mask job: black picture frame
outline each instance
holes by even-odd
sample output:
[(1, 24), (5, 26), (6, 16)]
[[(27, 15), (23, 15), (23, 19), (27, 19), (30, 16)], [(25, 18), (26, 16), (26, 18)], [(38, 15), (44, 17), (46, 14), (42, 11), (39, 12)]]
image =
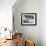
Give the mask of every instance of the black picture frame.
[(37, 24), (37, 13), (21, 13), (21, 25), (28, 26), (36, 26)]

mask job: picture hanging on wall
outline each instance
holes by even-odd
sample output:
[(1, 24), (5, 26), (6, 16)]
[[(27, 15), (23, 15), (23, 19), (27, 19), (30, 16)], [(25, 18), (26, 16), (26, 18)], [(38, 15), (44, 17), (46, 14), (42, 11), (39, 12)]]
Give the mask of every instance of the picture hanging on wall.
[(37, 13), (21, 13), (21, 25), (37, 25)]

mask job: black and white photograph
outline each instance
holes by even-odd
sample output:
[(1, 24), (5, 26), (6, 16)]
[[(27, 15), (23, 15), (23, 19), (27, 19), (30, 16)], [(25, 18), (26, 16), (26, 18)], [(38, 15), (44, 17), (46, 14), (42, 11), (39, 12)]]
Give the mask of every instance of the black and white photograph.
[(37, 14), (35, 13), (22, 13), (21, 16), (21, 25), (36, 25), (37, 21), (36, 18)]

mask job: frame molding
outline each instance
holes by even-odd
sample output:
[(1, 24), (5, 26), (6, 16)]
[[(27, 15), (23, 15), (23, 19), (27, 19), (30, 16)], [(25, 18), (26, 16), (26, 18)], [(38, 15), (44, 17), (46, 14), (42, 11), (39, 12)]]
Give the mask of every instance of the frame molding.
[[(24, 26), (36, 26), (37, 24), (37, 13), (21, 13), (21, 25)], [(35, 16), (35, 24), (23, 24), (22, 22), (22, 18), (23, 14), (34, 14)]]

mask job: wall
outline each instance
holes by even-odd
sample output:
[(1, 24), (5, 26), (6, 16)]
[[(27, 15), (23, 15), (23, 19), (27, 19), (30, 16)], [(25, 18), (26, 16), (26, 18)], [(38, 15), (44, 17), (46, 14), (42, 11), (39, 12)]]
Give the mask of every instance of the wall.
[(12, 8), (13, 4), (17, 1), (15, 0), (0, 0), (0, 27), (6, 27), (10, 29), (12, 29)]
[[(13, 6), (13, 10), (14, 18), (15, 22), (14, 20), (15, 28), (15, 30), (18, 30), (18, 32), (22, 32), (23, 34), (24, 39), (27, 39), (25, 38), (33, 40), (35, 42), (36, 46), (41, 46), (41, 34), (40, 23), (41, 23), (40, 19), (41, 15), (40, 17), (41, 13), (41, 1), (39, 0), (22, 0), (23, 1), (21, 2), (21, 0), (19, 1), (17, 2), (20, 2), (19, 4), (15, 3), (17, 4)], [(21, 13), (37, 13), (37, 25), (35, 26), (21, 26)]]
[(42, 0), (41, 3), (41, 20), (40, 18), (41, 23), (40, 21), (41, 25), (40, 23), (41, 34), (42, 46), (46, 46), (46, 0)]

